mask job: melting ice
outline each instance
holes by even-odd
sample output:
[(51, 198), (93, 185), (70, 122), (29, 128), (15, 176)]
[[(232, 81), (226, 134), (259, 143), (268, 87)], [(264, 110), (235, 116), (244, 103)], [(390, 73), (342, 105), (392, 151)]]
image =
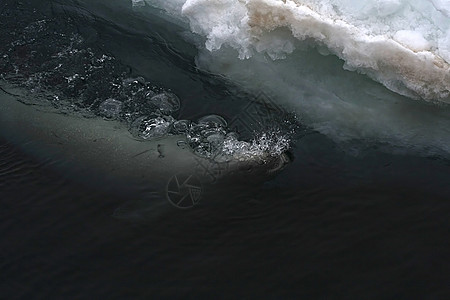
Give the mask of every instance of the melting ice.
[[(358, 139), (431, 153), (450, 153), (450, 46), (450, 0), (376, 0), (366, 1), (332, 0), (146, 0), (147, 6), (162, 8), (177, 24), (184, 23), (186, 28), (204, 39), (199, 48), (197, 62), (200, 67), (212, 72), (224, 75), (255, 93), (262, 90), (275, 94), (278, 101), (289, 104), (306, 124), (337, 141), (347, 141)], [(384, 88), (372, 82), (379, 82)]]
[(294, 37), (300, 40), (312, 39), (317, 45), (324, 46), (329, 51), (345, 61), (345, 68), (363, 73), (380, 82), (393, 91), (412, 97), (450, 103), (450, 0), (416, 0), (412, 1), (400, 0), (376, 0), (368, 1), (334, 0), (205, 0), (170, 1), (147, 0), (187, 19), (192, 31), (207, 37), (206, 48), (212, 52), (224, 46), (229, 46), (238, 50), (240, 58), (249, 58), (257, 52), (266, 52), (273, 58), (281, 58), (293, 51), (293, 45), (289, 40), (281, 41), (279, 36), (271, 36), (270, 32), (281, 27), (288, 28)]

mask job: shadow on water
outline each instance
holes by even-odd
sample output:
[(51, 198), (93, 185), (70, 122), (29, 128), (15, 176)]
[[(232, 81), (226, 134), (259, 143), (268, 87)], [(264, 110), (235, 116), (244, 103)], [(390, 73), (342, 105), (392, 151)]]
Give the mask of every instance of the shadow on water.
[(449, 270), (446, 236), (449, 210), (448, 199), (416, 188), (362, 183), (325, 189), (315, 186), (298, 188), (291, 187), (238, 185), (215, 186), (205, 190), (201, 205), (191, 210), (179, 210), (164, 201), (157, 214), (147, 210), (150, 199), (144, 197), (134, 201), (134, 214), (117, 218), (116, 211), (133, 202), (132, 196), (120, 197), (105, 190), (75, 183), (28, 157), (8, 143), (2, 142), (2, 153), (1, 226), (2, 260), (2, 295), (9, 298), (98, 297), (118, 298), (129, 297), (144, 298), (156, 295), (169, 297), (178, 296), (189, 297), (198, 296), (281, 297), (336, 298), (361, 297), (374, 299), (391, 295), (445, 298), (446, 275)]

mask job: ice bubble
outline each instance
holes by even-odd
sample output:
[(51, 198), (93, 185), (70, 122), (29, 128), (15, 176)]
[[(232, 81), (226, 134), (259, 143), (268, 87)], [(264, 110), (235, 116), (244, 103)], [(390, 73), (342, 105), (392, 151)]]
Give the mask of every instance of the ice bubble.
[(209, 123), (201, 123), (191, 127), (187, 135), (188, 144), (194, 152), (196, 154), (203, 157), (210, 158), (214, 157), (217, 153), (222, 147), (224, 139), (226, 134), (226, 130), (220, 126), (217, 126), (217, 124), (211, 122)]
[(206, 142), (209, 143), (209, 146), (212, 152), (215, 153), (216, 153), (221, 150), (225, 139), (225, 135), (221, 132), (213, 132), (215, 133), (211, 133), (207, 136), (206, 137)]
[(144, 139), (153, 139), (162, 137), (168, 134), (171, 126), (174, 121), (172, 117), (168, 116), (160, 117), (162, 116), (154, 117), (145, 116), (137, 119), (131, 124), (130, 132), (136, 137)]
[(208, 115), (201, 118), (198, 121), (199, 124), (208, 124), (212, 125), (213, 124), (218, 125), (223, 127), (227, 127), (227, 121), (222, 117), (221, 116), (212, 114), (213, 115)]
[(174, 134), (187, 134), (190, 129), (191, 125), (191, 121), (187, 120), (179, 120), (174, 122), (172, 127), (171, 132)]
[(138, 77), (134, 78), (124, 78), (122, 82), (124, 86), (128, 85), (137, 84), (145, 85), (146, 82), (144, 78), (142, 77)]
[(118, 117), (121, 111), (122, 107), (122, 102), (111, 98), (106, 100), (99, 105), (99, 114), (107, 118), (114, 118)]
[(213, 134), (218, 133), (225, 135), (226, 133), (226, 129), (225, 131), (224, 127), (218, 126), (217, 127), (215, 123), (205, 124), (199, 124), (193, 125), (188, 133), (193, 136), (200, 136), (205, 138)]
[(150, 103), (156, 106), (161, 112), (165, 114), (169, 114), (178, 111), (180, 108), (180, 101), (178, 97), (174, 94), (172, 93), (164, 92), (154, 96), (150, 99)]
[(210, 134), (206, 137), (206, 139), (209, 143), (218, 145), (219, 144), (223, 142), (226, 136), (220, 133), (215, 132)]

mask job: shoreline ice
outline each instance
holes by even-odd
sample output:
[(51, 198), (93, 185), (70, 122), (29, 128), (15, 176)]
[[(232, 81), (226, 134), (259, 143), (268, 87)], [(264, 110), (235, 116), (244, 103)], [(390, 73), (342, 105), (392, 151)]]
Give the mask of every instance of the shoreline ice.
[(288, 28), (296, 39), (312, 41), (319, 48), (324, 49), (345, 61), (344, 68), (365, 74), (397, 93), (416, 99), (423, 99), (428, 101), (450, 103), (450, 0), (375, 0), (369, 1), (333, 0), (202, 0), (175, 0), (171, 1), (145, 0), (150, 4), (163, 8), (171, 14), (187, 20), (192, 31), (206, 38), (205, 47), (210, 51), (215, 51), (227, 46), (234, 48), (241, 59), (249, 58), (259, 52), (267, 53), (272, 59), (282, 59), (294, 51), (295, 47), (289, 37), (281, 36), (273, 33), (278, 28)]

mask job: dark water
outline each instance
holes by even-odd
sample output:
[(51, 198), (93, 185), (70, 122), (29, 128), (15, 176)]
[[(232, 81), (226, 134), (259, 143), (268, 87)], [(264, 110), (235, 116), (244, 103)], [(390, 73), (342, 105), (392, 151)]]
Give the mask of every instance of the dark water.
[[(0, 299), (155, 298), (170, 297), (350, 299), (447, 299), (450, 295), (450, 221), (450, 164), (447, 158), (387, 153), (370, 146), (357, 155), (317, 133), (300, 126), (298, 136), (291, 151), (295, 159), (280, 174), (264, 183), (249, 183), (245, 180), (214, 184), (206, 188), (201, 203), (192, 210), (175, 209), (150, 186), (130, 185), (122, 189), (119, 181), (88, 180), (80, 175), (88, 166), (79, 166), (76, 172), (63, 156), (42, 155), (38, 139), (14, 140), (8, 131), (0, 140)], [(245, 106), (244, 97), (225, 81), (195, 68), (193, 47), (174, 38), (160, 19), (143, 20), (139, 14), (126, 20), (130, 13), (123, 12), (124, 24), (109, 23), (109, 16), (120, 13), (99, 2), (89, 6), (89, 13), (75, 2), (5, 1), (0, 6), (3, 26), (21, 26), (46, 18), (55, 32), (78, 33), (93, 47), (94, 56), (105, 53), (119, 60), (100, 76), (109, 80), (108, 74), (128, 72), (133, 76), (142, 76), (159, 87), (172, 90), (182, 99), (181, 118), (193, 119), (208, 113), (218, 113), (229, 118)], [(53, 97), (32, 98), (40, 105), (61, 105), (65, 114), (85, 114), (83, 109), (95, 106), (95, 98), (86, 93), (69, 109), (67, 103), (55, 104)], [(19, 66), (31, 74), (42, 64), (30, 63)], [(84, 89), (64, 86), (61, 98)], [(44, 83), (42, 94), (55, 92)], [(18, 54), (35, 49), (33, 43)], [(9, 79), (19, 84), (23, 78)], [(104, 82), (98, 79), (98, 87), (104, 87)], [(104, 93), (114, 92), (105, 88)]]

